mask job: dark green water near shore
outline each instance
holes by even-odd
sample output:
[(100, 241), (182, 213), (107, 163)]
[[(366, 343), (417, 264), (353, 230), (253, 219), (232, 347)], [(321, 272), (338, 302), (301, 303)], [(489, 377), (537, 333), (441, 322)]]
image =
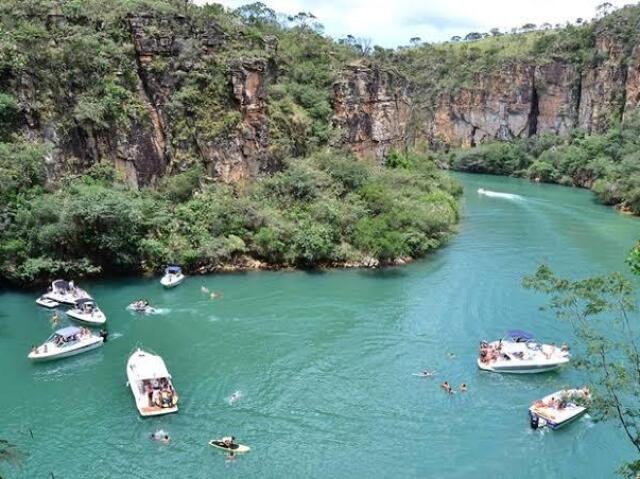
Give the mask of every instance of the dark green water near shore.
[[(245, 477), (469, 477), (473, 476), (522, 478), (613, 477), (619, 463), (634, 456), (614, 424), (593, 422), (588, 416), (558, 432), (534, 432), (528, 427), (527, 408), (533, 400), (564, 386), (581, 385), (585, 380), (581, 372), (568, 368), (558, 373), (525, 377), (502, 376), (479, 372), (474, 363), (479, 339), (494, 339), (513, 326), (531, 330), (546, 341), (572, 341), (568, 327), (537, 309), (544, 299), (520, 287), (521, 278), (542, 262), (550, 263), (561, 274), (577, 276), (624, 269), (624, 257), (640, 235), (640, 222), (595, 203), (590, 192), (499, 177), (458, 175), (465, 185), (464, 212), (459, 234), (447, 247), (408, 267), (379, 271), (265, 272), (188, 278), (182, 286), (165, 292), (155, 278), (83, 283), (107, 314), (111, 340), (100, 350), (50, 364), (30, 364), (26, 357), (31, 345), (43, 341), (51, 330), (48, 312), (36, 307), (33, 293), (0, 293), (0, 365), (2, 369), (0, 435), (27, 453), (19, 467), (0, 463), (0, 475), (6, 478), (54, 478)], [(136, 343), (162, 354), (182, 396), (178, 415), (140, 419), (126, 384), (125, 363)], [(229, 434), (252, 447), (251, 452), (232, 461), (206, 445), (209, 439)], [(164, 314), (139, 317), (125, 310), (126, 304), (139, 297), (149, 298)], [(469, 384), (469, 393), (447, 397), (437, 386), (443, 380)], [(159, 428), (168, 431), (173, 441), (165, 447), (148, 439), (148, 435)], [(477, 195), (477, 187), (516, 194), (522, 198), (493, 198)], [(424, 367), (438, 370), (434, 381), (411, 376)], [(224, 293), (221, 299), (211, 300), (200, 287)], [(244, 396), (232, 406), (225, 400), (238, 389)]]

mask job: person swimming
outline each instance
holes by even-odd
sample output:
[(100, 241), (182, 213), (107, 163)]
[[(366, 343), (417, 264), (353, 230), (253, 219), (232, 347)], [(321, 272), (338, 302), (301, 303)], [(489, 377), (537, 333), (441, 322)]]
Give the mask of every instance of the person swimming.
[(160, 442), (164, 444), (169, 444), (170, 440), (170, 436), (164, 431), (163, 430), (159, 430), (155, 432), (150, 434), (150, 439)]
[(232, 405), (238, 401), (243, 397), (242, 392), (238, 390), (239, 391), (235, 391), (229, 398), (228, 401), (229, 405)]
[(446, 381), (441, 384), (441, 388), (446, 392), (449, 394), (453, 394), (454, 393), (453, 388), (449, 385), (450, 384)]
[(468, 389), (466, 383), (462, 383), (460, 387), (460, 392), (462, 393), (466, 393)]
[(425, 370), (424, 370), (419, 374), (423, 377), (433, 377), (436, 373), (435, 371)]

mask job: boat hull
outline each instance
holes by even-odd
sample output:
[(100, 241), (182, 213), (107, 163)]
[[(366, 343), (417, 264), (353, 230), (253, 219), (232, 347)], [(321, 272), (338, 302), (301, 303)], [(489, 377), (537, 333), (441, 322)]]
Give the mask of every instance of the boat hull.
[(102, 312), (91, 315), (91, 314), (80, 313), (73, 310), (66, 311), (67, 316), (76, 321), (83, 324), (93, 326), (99, 325), (103, 325), (106, 321), (106, 317)]
[(52, 361), (69, 357), (84, 353), (101, 347), (104, 343), (103, 338), (98, 338), (95, 342), (84, 345), (82, 347), (71, 349), (64, 351), (63, 350), (45, 354), (38, 354), (30, 353), (28, 357), (34, 362), (45, 362)]
[(250, 451), (250, 447), (240, 444), (236, 444), (235, 447), (231, 448), (224, 446), (220, 441), (213, 440), (209, 441), (209, 445), (215, 448), (229, 452), (238, 453), (244, 453)]
[(477, 359), (477, 364), (479, 369), (491, 372), (509, 374), (533, 374), (550, 372), (559, 369), (565, 362), (558, 363), (542, 364), (535, 365), (531, 364), (498, 365), (486, 364)]
[(175, 287), (179, 285), (184, 281), (185, 277), (185, 276), (181, 274), (181, 275), (171, 278), (166, 275), (161, 278), (160, 282), (165, 288), (169, 289)]

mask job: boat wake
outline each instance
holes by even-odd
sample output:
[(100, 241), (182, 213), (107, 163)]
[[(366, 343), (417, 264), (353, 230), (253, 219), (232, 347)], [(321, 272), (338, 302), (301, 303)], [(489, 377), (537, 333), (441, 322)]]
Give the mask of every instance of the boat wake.
[(525, 199), (520, 195), (507, 193), (497, 192), (480, 188), (477, 190), (478, 194), (490, 197), (500, 198), (512, 200), (521, 200)]
[(227, 403), (231, 406), (241, 400), (244, 396), (242, 392), (238, 390), (239, 391), (236, 391), (226, 399)]

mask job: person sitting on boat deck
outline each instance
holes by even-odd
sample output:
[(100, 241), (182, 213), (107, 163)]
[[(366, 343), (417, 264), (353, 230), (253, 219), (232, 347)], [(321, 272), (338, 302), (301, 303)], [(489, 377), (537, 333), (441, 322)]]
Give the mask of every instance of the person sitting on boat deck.
[(568, 353), (570, 350), (569, 346), (565, 343), (563, 343), (561, 347), (561, 351), (564, 353)]
[(221, 439), (221, 441), (224, 446), (229, 448), (235, 446), (235, 437), (233, 436), (226, 436)]
[(36, 346), (34, 345), (32, 345), (31, 351), (32, 353), (36, 353), (36, 355), (38, 351)]

